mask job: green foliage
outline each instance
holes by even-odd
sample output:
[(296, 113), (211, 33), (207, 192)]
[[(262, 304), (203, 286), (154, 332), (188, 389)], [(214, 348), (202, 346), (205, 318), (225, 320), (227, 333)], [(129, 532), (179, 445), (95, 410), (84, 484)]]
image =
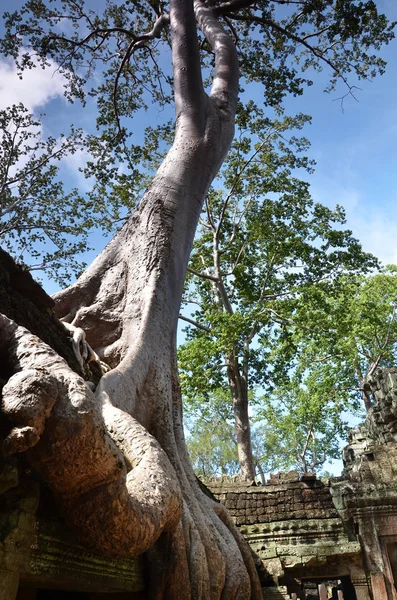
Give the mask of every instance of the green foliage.
[(93, 224), (92, 217), (93, 209), (75, 189), (65, 190), (59, 176), (60, 162), (66, 155), (75, 153), (82, 146), (81, 132), (73, 130), (68, 136), (61, 136), (58, 140), (52, 137), (42, 140), (40, 123), (20, 104), (0, 111), (0, 240), (7, 250), (22, 262), (34, 261), (27, 265), (32, 269), (44, 268), (61, 284), (66, 282), (71, 270), (78, 273), (85, 264), (77, 256), (87, 248), (87, 234)]
[[(330, 379), (324, 369), (318, 368), (307, 373), (303, 381), (299, 381), (293, 378), (286, 384), (275, 389), (272, 395), (263, 398), (260, 407), (257, 411), (256, 418), (265, 421), (275, 437), (283, 442), (288, 450), (288, 462), (290, 467), (296, 469), (301, 473), (316, 472), (326, 462), (340, 457), (340, 446), (342, 441), (346, 439), (349, 426), (348, 418), (351, 418), (351, 407), (348, 402), (348, 394), (344, 391), (330, 386)], [(350, 407), (350, 415), (346, 412)]]
[(396, 320), (397, 300), (397, 266), (392, 265), (369, 277), (347, 275), (340, 279), (332, 294), (321, 285), (307, 291), (305, 295), (305, 309), (298, 310), (294, 318), (297, 326), (291, 333), (293, 342), (299, 353), (299, 360), (296, 365), (296, 375), (302, 378), (315, 367), (327, 371), (328, 377), (324, 386), (324, 394), (327, 389), (347, 394), (349, 405), (356, 409), (362, 398), (367, 406), (372, 401), (366, 394), (364, 388), (366, 378), (378, 367), (386, 367), (395, 366), (397, 361), (397, 324)]
[(231, 476), (237, 474), (239, 467), (236, 443), (234, 437), (234, 428), (231, 422), (232, 415), (229, 395), (221, 388), (214, 391), (211, 397), (196, 397), (196, 402), (186, 406), (184, 417), (185, 428), (187, 429), (187, 446), (193, 468), (198, 476), (202, 478), (224, 475)]
[(192, 311), (192, 316), (199, 327), (187, 326), (187, 341), (181, 346), (179, 356), (184, 394), (191, 400), (198, 391), (203, 395), (228, 382), (224, 358), (233, 353), (246, 375), (250, 390), (257, 384), (270, 391), (287, 372), (295, 350), (289, 323), (297, 311), (304, 316), (309, 295), (315, 293), (317, 283), (325, 295), (339, 285), (340, 276), (346, 272), (365, 273), (376, 265), (376, 260), (364, 252), (348, 230), (341, 229), (345, 219), (343, 209), (337, 206), (334, 210), (313, 202), (309, 194), (308, 183), (295, 177), (298, 168), (311, 170), (312, 164), (300, 152), (307, 147), (307, 142), (286, 131), (288, 127), (301, 128), (307, 119), (303, 116), (270, 123), (262, 117), (259, 108), (249, 104), (245, 114), (240, 113), (239, 122), (245, 129), (240, 129), (218, 180), (210, 191), (191, 257), (184, 302)]
[[(57, 2), (30, 0), (19, 10), (5, 14), (5, 34), (0, 44), (0, 50), (4, 55), (13, 56), (20, 70), (35, 68), (36, 64), (27, 48), (46, 66), (49, 59), (55, 60), (69, 83), (64, 93), (72, 102), (77, 98), (84, 102), (89, 95), (97, 98), (99, 111), (98, 124), (109, 132), (118, 130), (117, 117), (130, 117), (142, 108), (147, 109), (152, 102), (163, 108), (172, 96), (172, 81), (170, 64), (164, 69), (165, 57), (170, 58), (170, 41), (167, 27), (158, 27), (157, 36), (149, 36), (155, 18), (169, 11), (168, 2), (158, 5), (137, 0), (118, 3), (111, 1), (99, 3), (93, 11), (84, 0), (64, 0)], [(360, 79), (372, 77), (384, 71), (385, 64), (375, 52), (394, 37), (394, 23), (390, 24), (384, 14), (379, 14), (374, 0), (306, 0), (298, 5), (280, 0), (265, 0), (260, 5), (226, 6), (219, 1), (213, 3), (214, 10), (237, 41), (243, 85), (247, 86), (252, 82), (262, 84), (267, 105), (279, 106), (286, 94), (301, 94), (305, 86), (313, 84), (309, 75), (325, 66), (331, 71), (330, 89), (340, 80), (345, 82), (351, 72)], [(208, 45), (203, 43), (201, 47), (203, 66), (211, 70), (213, 57)], [(116, 144), (130, 135), (127, 127), (123, 127), (122, 135), (116, 140)], [(117, 115), (114, 109), (115, 94), (117, 98)]]
[[(97, 226), (109, 232), (117, 229), (136, 204), (172, 139), (173, 128), (166, 109), (172, 101), (173, 87), (168, 11), (168, 4), (128, 0), (124, 2), (102, 1), (93, 10), (85, 0), (29, 0), (18, 10), (4, 14), (4, 34), (0, 42), (0, 54), (13, 58), (22, 77), (25, 70), (49, 66), (54, 60), (58, 70), (65, 78), (65, 96), (70, 102), (81, 101), (96, 117), (96, 133), (87, 135), (83, 146), (90, 158), (82, 169), (90, 181), (90, 189), (82, 204), (76, 191), (68, 191), (64, 198), (76, 215), (83, 206), (82, 221), (90, 218), (89, 207)], [(385, 63), (378, 57), (378, 50), (394, 38), (393, 25), (378, 11), (374, 0), (305, 0), (301, 3), (265, 0), (239, 9), (239, 4), (214, 2), (213, 9), (237, 43), (244, 99), (263, 90), (263, 106), (271, 107), (276, 114), (283, 114), (282, 102), (287, 94), (301, 95), (306, 85), (311, 85), (313, 74), (324, 67), (330, 72), (329, 89), (333, 89), (338, 81), (342, 83), (346, 94), (353, 93), (356, 79), (368, 78), (384, 71)], [(272, 168), (279, 170), (277, 192), (279, 188), (282, 167), (285, 173), (284, 196), (274, 216), (275, 205), (263, 205), (256, 215), (257, 235), (266, 233), (265, 219), (280, 218), (285, 211), (287, 224), (292, 229), (291, 213), (287, 206), (290, 201), (301, 211), (306, 193), (303, 182), (295, 195), (297, 181), (289, 180), (288, 172), (299, 166), (283, 147), (283, 166), (276, 155), (267, 153), (263, 138), (257, 147), (258, 159), (267, 154), (267, 171), (259, 188), (271, 192)], [(238, 117), (240, 139), (230, 160), (229, 183), (238, 155), (247, 153), (249, 141), (244, 133), (246, 121), (257, 107), (245, 100)], [(198, 32), (204, 79), (210, 78), (213, 67), (213, 53)], [(153, 121), (143, 137), (135, 131), (134, 123), (146, 118), (146, 112), (155, 109), (156, 126)], [(313, 221), (317, 211), (324, 224), (334, 219), (340, 222), (341, 212), (326, 216), (323, 210), (313, 208)], [(76, 229), (81, 249), (85, 244), (86, 226), (78, 223)], [(59, 237), (55, 242), (59, 256), (69, 249)], [(257, 118), (264, 131), (271, 125), (261, 112)], [(280, 131), (294, 125), (285, 120), (274, 126)], [(59, 204), (61, 215), (70, 210)], [(214, 189), (210, 201), (216, 205)], [(42, 263), (48, 264), (49, 256)]]
[[(234, 430), (233, 413), (229, 390), (218, 388), (210, 395), (195, 396), (195, 402), (185, 403), (184, 421), (187, 432), (187, 446), (194, 470), (200, 478), (217, 477), (224, 475), (232, 476), (238, 474), (240, 467), (238, 460), (237, 447)], [(264, 481), (265, 474), (291, 468), (295, 465), (293, 453), (271, 426), (262, 423), (253, 429), (252, 440), (254, 458), (258, 479)]]
[(301, 470), (314, 470), (322, 465), (325, 459), (336, 458), (339, 453), (340, 441), (345, 439), (352, 416), (363, 417), (363, 403), (368, 408), (373, 400), (365, 386), (366, 378), (378, 367), (396, 366), (397, 360), (397, 266), (389, 266), (378, 273), (367, 276), (346, 274), (334, 281), (332, 286), (326, 286), (321, 282), (305, 290), (302, 300), (288, 325), (289, 335), (282, 341), (274, 339), (273, 352), (288, 370), (288, 378), (276, 387), (271, 394), (263, 398), (257, 413), (257, 419), (265, 419), (275, 433), (291, 447), (296, 448), (297, 467)]
[(295, 466), (293, 449), (290, 444), (290, 440), (280, 436), (278, 431), (274, 428), (271, 423), (262, 420), (259, 424), (254, 424), (252, 428), (252, 442), (255, 468), (258, 480), (264, 483), (266, 474), (292, 470)]
[(233, 435), (233, 425), (218, 418), (214, 418), (210, 423), (203, 419), (196, 421), (191, 429), (187, 438), (187, 447), (193, 468), (198, 477), (205, 479), (206, 478), (223, 475), (233, 476), (237, 474), (239, 470), (239, 465), (237, 453), (237, 447)]
[[(303, 155), (308, 141), (295, 135), (308, 119), (302, 115), (269, 121), (257, 106), (249, 102), (238, 114), (238, 134), (218, 179), (210, 190), (191, 258), (184, 300), (185, 306), (191, 310), (192, 323), (186, 328), (186, 340), (178, 349), (184, 405), (195, 406), (204, 399), (210, 403), (216, 389), (236, 388), (227, 366), (232, 361), (238, 373), (241, 397), (248, 396), (255, 409), (255, 419), (264, 424), (268, 436), (272, 436), (272, 448), (278, 446), (283, 466), (304, 471), (318, 469), (326, 459), (335, 458), (347, 426), (341, 415), (344, 410), (359, 411), (357, 392), (350, 393), (359, 384), (344, 380), (338, 385), (337, 378), (346, 370), (346, 351), (342, 347), (340, 353), (345, 359), (335, 364), (322, 361), (318, 353), (325, 336), (329, 341), (326, 351), (335, 343), (333, 326), (330, 322), (330, 305), (334, 307), (336, 327), (346, 332), (353, 328), (347, 320), (355, 314), (345, 298), (347, 281), (367, 282), (366, 274), (378, 265), (375, 258), (363, 252), (361, 246), (344, 227), (344, 211), (338, 205), (334, 210), (314, 202), (310, 197), (308, 183), (297, 177), (298, 169), (311, 171), (312, 163)], [(366, 314), (372, 314), (373, 306), (366, 306)], [(362, 316), (363, 307), (354, 310)]]

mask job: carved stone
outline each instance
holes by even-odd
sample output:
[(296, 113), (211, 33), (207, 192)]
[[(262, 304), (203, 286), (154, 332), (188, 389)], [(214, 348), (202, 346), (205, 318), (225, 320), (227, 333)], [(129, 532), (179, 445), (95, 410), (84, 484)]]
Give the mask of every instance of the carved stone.
[(368, 389), (373, 395), (375, 402), (368, 413), (365, 422), (350, 433), (349, 445), (343, 450), (344, 468), (344, 476), (338, 481), (333, 482), (332, 489), (335, 504), (348, 528), (356, 534), (360, 543), (367, 575), (370, 579), (374, 600), (397, 600), (397, 570), (397, 369), (378, 369), (367, 382)]
[(55, 506), (53, 498), (49, 491), (39, 483), (32, 474), (24, 472), (14, 461), (8, 460), (0, 474), (0, 600), (23, 600), (27, 598), (35, 598), (39, 589), (53, 589), (53, 598), (57, 597), (57, 590), (70, 590), (89, 593), (87, 600), (93, 599), (98, 593), (103, 594), (103, 598), (122, 598), (126, 592), (131, 600), (145, 598), (141, 592), (144, 588), (142, 560), (109, 560), (87, 551), (77, 542), (75, 534), (66, 527)]
[[(271, 476), (269, 482), (264, 486), (256, 486), (252, 485), (243, 487), (241, 483), (225, 477), (217, 481), (211, 480), (206, 483), (219, 501), (225, 504), (237, 525), (259, 559), (258, 565), (264, 590), (264, 597), (290, 598), (291, 593), (295, 593), (297, 598), (304, 598), (305, 581), (318, 579), (337, 582), (341, 580), (353, 587), (355, 582), (366, 581), (359, 543), (355, 536), (347, 534), (344, 524), (333, 503), (330, 487), (312, 476), (299, 479), (298, 473), (293, 471), (289, 473), (281, 473)], [(360, 600), (369, 600), (369, 590), (366, 584), (365, 594), (361, 594)], [(316, 592), (318, 587), (314, 581), (313, 585)]]

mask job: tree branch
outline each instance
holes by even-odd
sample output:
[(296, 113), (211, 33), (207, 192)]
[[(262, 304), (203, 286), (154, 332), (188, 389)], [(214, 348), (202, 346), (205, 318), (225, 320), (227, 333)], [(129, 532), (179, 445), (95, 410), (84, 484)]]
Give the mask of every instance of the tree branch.
[(117, 104), (117, 93), (119, 81), (124, 68), (134, 51), (142, 47), (152, 40), (160, 36), (161, 32), (170, 21), (170, 17), (166, 12), (158, 17), (151, 31), (137, 38), (134, 38), (129, 44), (117, 71), (114, 83), (112, 96), (113, 102), (113, 106), (118, 129), (120, 134), (122, 133), (119, 114)]
[(205, 204), (208, 221), (208, 228), (213, 230), (215, 233), (216, 229), (214, 221), (213, 216), (209, 202), (208, 194), (206, 195)]
[[(348, 82), (346, 77), (344, 76), (333, 62), (325, 56), (323, 52), (306, 41), (309, 37), (313, 37), (317, 34), (311, 34), (308, 36), (301, 37), (289, 31), (289, 30), (272, 20), (259, 17), (251, 14), (248, 16), (233, 14), (228, 14), (226, 10), (225, 12), (229, 18), (242, 21), (250, 21), (262, 25), (266, 25), (284, 35), (297, 43), (302, 45), (318, 58), (327, 64), (334, 72), (339, 77), (340, 77), (348, 88), (350, 94), (356, 86), (351, 86)], [(219, 13), (223, 15), (223, 12)]]
[(231, 1), (225, 2), (214, 8), (214, 13), (216, 16), (220, 16), (226, 13), (237, 11), (242, 9), (247, 8), (255, 4), (255, 0), (229, 0)]
[(251, 163), (262, 149), (267, 141), (270, 139), (270, 131), (260, 145), (250, 157), (243, 165), (241, 169), (237, 175), (227, 196), (223, 204), (218, 224), (216, 234), (219, 238), (220, 231), (226, 212), (227, 207), (236, 187), (242, 176), (245, 170)]
[(207, 274), (199, 272), (189, 267), (188, 266), (187, 271), (193, 274), (202, 279), (205, 279), (213, 281), (217, 283), (219, 281), (217, 277)]
[(312, 435), (313, 425), (313, 421), (310, 425), (310, 427), (306, 437), (306, 442), (305, 440), (304, 446), (301, 453), (297, 452), (302, 461), (304, 467), (304, 471), (307, 472), (307, 462), (305, 456), (307, 451), (310, 438)]
[(205, 101), (205, 95), (202, 78), (195, 14), (193, 8), (193, 0), (171, 0), (170, 11), (174, 83), (175, 105), (177, 125), (181, 116), (200, 137), (204, 127), (205, 116), (204, 111)]
[(181, 314), (179, 314), (179, 319), (180, 319), (187, 322), (191, 324), (199, 329), (206, 331), (208, 333), (210, 333), (212, 329), (199, 323)]
[(20, 172), (17, 177), (8, 181), (4, 184), (4, 187), (8, 187), (19, 181), (26, 179), (26, 177), (34, 173), (39, 169), (47, 164), (53, 159), (57, 157), (63, 153), (67, 148), (72, 146), (71, 142), (63, 145), (63, 146), (53, 153), (49, 155), (44, 159), (33, 167), (32, 167), (27, 170), (26, 169)]
[(199, 26), (215, 53), (215, 67), (213, 80), (210, 97), (215, 100), (217, 106), (225, 116), (233, 119), (233, 125), (238, 94), (239, 80), (239, 71), (237, 53), (235, 45), (232, 39), (215, 16), (215, 8), (206, 7), (201, 0), (195, 0), (194, 4), (196, 17)]

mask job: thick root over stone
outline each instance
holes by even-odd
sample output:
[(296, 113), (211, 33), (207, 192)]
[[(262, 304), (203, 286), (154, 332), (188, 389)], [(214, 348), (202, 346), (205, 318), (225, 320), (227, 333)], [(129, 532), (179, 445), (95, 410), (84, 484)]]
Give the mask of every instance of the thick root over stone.
[(83, 543), (98, 553), (115, 557), (131, 557), (146, 551), (152, 576), (148, 585), (148, 598), (163, 600), (260, 600), (260, 590), (249, 551), (224, 509), (203, 494), (188, 464), (182, 458), (173, 466), (157, 440), (130, 415), (113, 406), (106, 394), (94, 395), (83, 379), (71, 370), (62, 358), (38, 338), (2, 315), (0, 319), (0, 351), (14, 371), (3, 389), (2, 409), (10, 424), (10, 433), (4, 444), (8, 453), (23, 452), (48, 484), (62, 507), (71, 526), (79, 532)]
[(28, 459), (49, 485), (63, 509), (68, 522), (79, 532), (83, 543), (98, 553), (115, 557), (131, 557), (146, 551), (152, 576), (148, 585), (148, 598), (164, 600), (259, 600), (261, 596), (249, 551), (224, 509), (203, 494), (190, 468), (181, 458), (174, 467), (156, 439), (130, 415), (113, 406), (108, 396), (101, 391), (96, 397), (81, 377), (74, 373), (57, 353), (35, 336), (6, 317), (0, 315), (0, 348), (14, 372), (2, 390), (2, 409), (10, 424), (10, 432), (5, 441), (6, 453), (25, 452)]
[[(175, 528), (181, 513), (181, 492), (175, 472), (159, 443), (132, 417), (108, 405), (101, 406), (83, 379), (71, 370), (64, 360), (38, 338), (1, 315), (1, 351), (15, 371), (3, 389), (2, 410), (13, 428), (4, 443), (8, 452), (27, 451), (27, 457), (59, 499), (71, 524), (81, 532), (82, 540), (98, 552), (115, 556), (132, 556), (143, 552), (152, 547), (163, 531)], [(123, 439), (125, 454), (116, 446), (119, 439)]]

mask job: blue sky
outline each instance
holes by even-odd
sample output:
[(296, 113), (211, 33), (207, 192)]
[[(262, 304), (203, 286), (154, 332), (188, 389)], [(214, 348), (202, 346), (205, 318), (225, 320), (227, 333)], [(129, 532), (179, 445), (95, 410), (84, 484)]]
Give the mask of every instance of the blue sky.
[[(312, 125), (306, 128), (305, 133), (312, 143), (310, 155), (317, 161), (316, 172), (310, 179), (312, 196), (318, 201), (331, 206), (338, 202), (346, 209), (348, 225), (367, 251), (374, 253), (385, 263), (397, 262), (397, 223), (396, 219), (397, 193), (397, 39), (382, 52), (388, 63), (386, 73), (372, 82), (360, 82), (362, 90), (357, 92), (358, 103), (350, 97), (345, 99), (342, 113), (341, 104), (337, 99), (338, 94), (321, 94), (320, 86), (316, 85), (306, 91), (305, 95), (290, 102), (291, 110), (306, 112), (313, 117)], [(397, 20), (397, 0), (378, 0), (377, 4), (391, 19)]]
[[(351, 97), (345, 98), (342, 109), (339, 97), (345, 90), (341, 89), (328, 95), (322, 91), (326, 84), (329, 73), (325, 72), (315, 77), (315, 85), (307, 89), (302, 97), (289, 99), (286, 104), (287, 112), (291, 114), (302, 112), (312, 115), (312, 124), (307, 126), (302, 133), (311, 140), (310, 156), (317, 162), (315, 174), (309, 177), (312, 194), (315, 200), (331, 206), (339, 203), (346, 209), (348, 226), (366, 249), (379, 257), (384, 263), (397, 262), (397, 223), (395, 217), (397, 194), (397, 105), (396, 101), (397, 81), (397, 39), (381, 52), (388, 62), (386, 73), (372, 82), (365, 81), (358, 84), (363, 89), (357, 92), (357, 102)], [(27, 72), (22, 82), (18, 77), (13, 66), (0, 60), (0, 109), (20, 100), (31, 110), (37, 113), (46, 112), (43, 122), (43, 134), (58, 135), (61, 127), (71, 122), (88, 130), (93, 127), (93, 111), (81, 110), (79, 105), (70, 106), (63, 98), (63, 83), (53, 64), (47, 70), (37, 69)], [(89, 185), (78, 172), (78, 167), (85, 158), (77, 154), (68, 161), (64, 172), (72, 184), (86, 189)], [(391, 20), (397, 20), (397, 0), (377, 0), (378, 7), (386, 13)], [(106, 242), (102, 235), (94, 235), (93, 240), (96, 250), (87, 257), (92, 259)], [(22, 0), (3, 0), (2, 9), (11, 11), (22, 4)], [(146, 120), (141, 118), (133, 125), (138, 136)], [(147, 120), (162, 120), (163, 115), (148, 113)], [(49, 292), (53, 292), (55, 288), (53, 283), (45, 282)]]

